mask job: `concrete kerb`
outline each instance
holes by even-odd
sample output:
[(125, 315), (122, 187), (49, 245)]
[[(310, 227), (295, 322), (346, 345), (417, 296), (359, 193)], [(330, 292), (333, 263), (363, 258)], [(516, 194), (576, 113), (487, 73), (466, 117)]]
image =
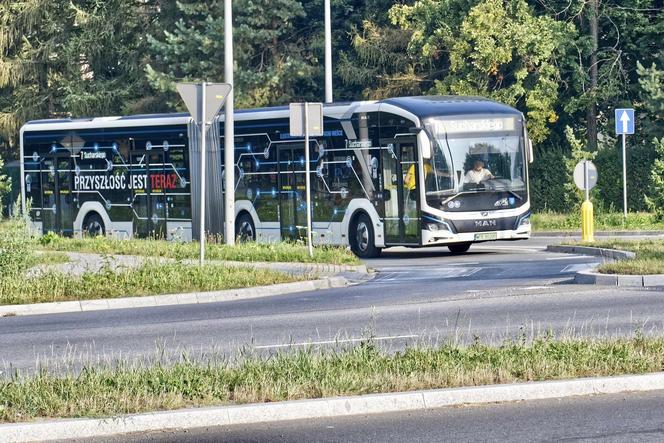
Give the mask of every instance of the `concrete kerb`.
[[(590, 270), (576, 272), (573, 282), (579, 284), (584, 284), (608, 286), (639, 287), (664, 286), (664, 274), (646, 275), (603, 274)], [(611, 260), (624, 260), (633, 259), (637, 256), (634, 252), (582, 246), (566, 245), (549, 245), (546, 250), (550, 252), (578, 254), (596, 256)]]
[(349, 284), (348, 280), (341, 276), (330, 276), (324, 278), (299, 282), (285, 283), (266, 286), (242, 288), (218, 291), (171, 294), (147, 296), (88, 300), (0, 306), (0, 317), (26, 315), (31, 315), (65, 313), (112, 309), (119, 309), (203, 303), (207, 303), (257, 298), (324, 289), (344, 287)]
[(652, 391), (664, 389), (664, 372), (634, 375), (496, 385), (343, 397), (230, 406), (186, 409), (121, 416), (104, 419), (76, 419), (56, 420), (0, 425), (0, 441), (21, 442), (91, 438), (161, 430), (183, 430), (196, 428), (282, 421), (410, 411), (474, 404), (548, 399), (565, 397)]

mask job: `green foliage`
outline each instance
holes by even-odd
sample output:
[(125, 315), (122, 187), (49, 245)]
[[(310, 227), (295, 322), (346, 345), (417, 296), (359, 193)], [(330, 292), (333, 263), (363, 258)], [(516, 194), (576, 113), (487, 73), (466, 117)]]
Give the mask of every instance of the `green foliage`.
[[(206, 242), (206, 258), (210, 260), (221, 260), (251, 262), (303, 262), (345, 264), (359, 264), (359, 260), (346, 248), (323, 246), (315, 248), (313, 258), (309, 257), (307, 248), (301, 244), (285, 243), (260, 243), (252, 242), (239, 244), (235, 246)], [(74, 239), (60, 237), (53, 234), (48, 234), (42, 238), (43, 249), (73, 252), (87, 252), (103, 254), (135, 255), (142, 256), (171, 258), (179, 260), (190, 259), (197, 259), (199, 255), (199, 244), (194, 242), (181, 243), (162, 240), (141, 239), (121, 240), (101, 236), (93, 238)]]
[(146, 46), (144, 35), (146, 29), (150, 29), (154, 15), (154, 1), (137, 2), (125, 0), (53, 0), (46, 2), (35, 0), (12, 0), (0, 2), (0, 136), (15, 143), (20, 125), (30, 119), (64, 116), (79, 116), (119, 114), (143, 109), (142, 103), (153, 99), (141, 68)]
[(565, 153), (562, 148), (548, 149), (544, 149), (538, 148), (535, 153), (533, 165), (532, 163), (529, 168), (530, 180), (530, 189), (531, 203), (533, 211), (543, 211), (566, 212), (570, 210), (568, 198), (563, 190), (567, 179), (567, 172), (565, 160)]
[[(288, 103), (302, 97), (310, 97), (314, 89), (315, 70), (314, 65), (317, 61), (308, 48), (308, 35), (299, 31), (304, 24), (305, 11), (302, 3), (296, 0), (243, 0), (234, 3), (234, 54), (236, 69), (234, 75), (236, 86), (235, 98), (238, 107), (256, 107)], [(147, 78), (155, 88), (174, 97), (175, 82), (183, 79), (193, 81), (222, 81), (224, 77), (224, 27), (223, 2), (206, 3), (196, 1), (184, 0), (177, 3), (177, 13), (170, 20), (161, 18), (157, 28), (163, 31), (153, 33), (149, 39), (153, 60), (146, 68)]]
[(16, 217), (0, 222), (0, 282), (8, 281), (20, 275), (28, 266), (31, 262), (32, 258), (32, 250), (34, 243), (28, 229), (27, 221), (20, 217)]
[(20, 304), (139, 296), (178, 293), (212, 291), (284, 283), (307, 279), (305, 275), (289, 275), (265, 269), (258, 272), (252, 268), (211, 265), (201, 267), (193, 264), (148, 262), (136, 269), (113, 269), (107, 265), (99, 272), (87, 272), (77, 279), (67, 274), (51, 271), (30, 278), (18, 273), (0, 279), (0, 304)]
[(2, 209), (4, 206), (4, 199), (7, 194), (10, 193), (12, 184), (10, 177), (3, 173), (4, 162), (1, 156), (0, 159), (0, 220), (2, 217)]
[[(654, 213), (633, 212), (629, 212), (626, 219), (622, 212), (610, 211), (605, 208), (599, 207), (594, 214), (595, 231), (655, 231), (664, 230), (664, 221), (658, 220)], [(547, 211), (535, 213), (531, 216), (531, 221), (534, 231), (575, 231), (580, 232), (581, 228), (581, 216), (580, 209), (576, 211), (559, 213)]]
[[(584, 156), (579, 153), (591, 150), (599, 170), (599, 183), (593, 195), (597, 207), (609, 209), (622, 206), (620, 142), (613, 135), (613, 108), (632, 105), (637, 111), (637, 135), (628, 139), (628, 200), (631, 210), (655, 209), (658, 157), (655, 139), (661, 140), (664, 123), (664, 45), (664, 19), (660, 0), (633, 0), (628, 7), (617, 2), (598, 1), (598, 48), (594, 52), (591, 31), (592, 3), (585, 0), (366, 0), (332, 0), (335, 99), (353, 99), (426, 94), (471, 94), (489, 97), (516, 107), (526, 114), (531, 137), (536, 141), (538, 156), (530, 172), (534, 209), (570, 210), (580, 199), (571, 184), (570, 163)], [(183, 109), (174, 88), (176, 80), (224, 81), (223, 2), (140, 0), (7, 0), (0, 3), (0, 145), (6, 159), (17, 158), (18, 128), (28, 119), (68, 116), (90, 116)], [(235, 96), (238, 107), (278, 105), (301, 100), (320, 100), (323, 94), (323, 0), (239, 0), (234, 2)], [(586, 144), (588, 112), (596, 108), (599, 143)], [(596, 55), (597, 87), (593, 86), (591, 62)], [(567, 126), (575, 138), (570, 140)]]
[(664, 138), (654, 139), (653, 142), (657, 154), (657, 158), (653, 164), (651, 173), (652, 189), (652, 196), (646, 199), (646, 201), (651, 210), (654, 211), (658, 219), (659, 220), (664, 222)]
[(657, 337), (645, 337), (638, 334), (629, 338), (599, 340), (585, 339), (568, 339), (556, 340), (550, 337), (532, 337), (528, 344), (511, 339), (500, 346), (488, 346), (480, 343), (464, 346), (447, 344), (433, 347), (409, 347), (399, 352), (382, 352), (370, 339), (358, 346), (328, 350), (309, 349), (280, 352), (265, 358), (249, 353), (232, 362), (218, 357), (197, 361), (189, 355), (178, 356), (169, 364), (162, 355), (138, 366), (116, 361), (111, 365), (86, 366), (82, 371), (53, 374), (44, 369), (32, 375), (11, 374), (11, 378), (0, 381), (0, 422), (21, 422), (37, 418), (112, 417), (125, 414), (208, 405), (253, 403), (415, 390), (601, 376), (609, 376), (655, 372), (664, 370), (664, 339)]

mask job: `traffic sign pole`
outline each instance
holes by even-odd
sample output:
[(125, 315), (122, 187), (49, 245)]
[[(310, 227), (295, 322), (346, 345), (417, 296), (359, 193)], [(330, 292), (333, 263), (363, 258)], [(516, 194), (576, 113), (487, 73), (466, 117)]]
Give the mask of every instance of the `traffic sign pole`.
[(205, 116), (206, 116), (206, 82), (202, 82), (202, 93), (203, 97), (202, 104), (202, 110), (203, 120), (201, 123), (200, 171), (200, 197), (199, 244), (200, 248), (199, 255), (199, 262), (200, 266), (204, 266), (205, 248), (205, 187), (206, 181), (205, 176), (206, 170), (205, 166), (206, 158), (206, 128), (207, 124)]
[(581, 220), (582, 240), (585, 242), (594, 242), (594, 222), (593, 205), (590, 199), (590, 191), (597, 183), (597, 169), (591, 161), (587, 160), (583, 160), (575, 166), (573, 177), (575, 183), (579, 189), (585, 191), (585, 199), (581, 206)]
[(627, 179), (626, 156), (626, 135), (624, 132), (622, 135), (622, 146), (623, 180), (623, 197), (624, 217), (627, 218)]
[(309, 111), (308, 102), (304, 102), (304, 118), (305, 140), (305, 172), (306, 176), (305, 180), (306, 194), (306, 208), (307, 214), (306, 218), (307, 228), (307, 236), (308, 252), (310, 257), (313, 257), (312, 232), (311, 209), (310, 173), (309, 135), (309, 119), (308, 113)]
[(626, 134), (635, 134), (635, 114), (633, 108), (619, 108), (615, 110), (615, 131), (616, 135), (622, 135), (622, 155), (623, 177), (623, 204), (624, 216), (626, 219), (628, 210), (627, 203), (627, 184), (626, 151)]

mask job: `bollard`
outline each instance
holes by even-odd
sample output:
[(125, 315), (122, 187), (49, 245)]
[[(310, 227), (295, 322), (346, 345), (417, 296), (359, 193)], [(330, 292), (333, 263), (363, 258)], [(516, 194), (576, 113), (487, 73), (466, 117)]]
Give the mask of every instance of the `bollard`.
[(593, 208), (593, 204), (589, 200), (585, 200), (581, 206), (582, 234), (582, 242), (594, 242), (594, 231)]

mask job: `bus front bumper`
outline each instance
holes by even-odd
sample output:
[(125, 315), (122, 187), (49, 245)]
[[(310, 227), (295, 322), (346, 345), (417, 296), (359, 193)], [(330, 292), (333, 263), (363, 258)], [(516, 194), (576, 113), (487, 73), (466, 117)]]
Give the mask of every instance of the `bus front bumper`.
[(444, 245), (454, 243), (478, 242), (504, 240), (516, 240), (529, 239), (531, 235), (531, 228), (530, 224), (522, 224), (515, 230), (509, 230), (461, 233), (454, 234), (448, 230), (422, 230), (422, 246)]

